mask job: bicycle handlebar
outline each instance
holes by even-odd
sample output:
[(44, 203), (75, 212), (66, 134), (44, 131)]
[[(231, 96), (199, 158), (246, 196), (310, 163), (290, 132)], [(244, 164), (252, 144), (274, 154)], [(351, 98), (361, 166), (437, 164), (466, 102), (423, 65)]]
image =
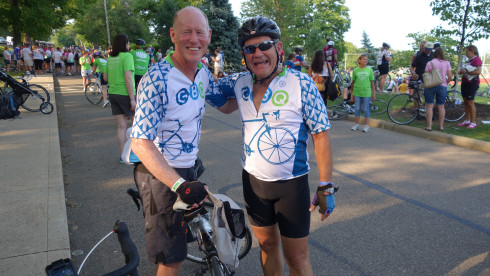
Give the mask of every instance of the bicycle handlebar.
[(125, 222), (117, 220), (115, 224), (113, 232), (117, 233), (118, 238), (121, 248), (123, 255), (124, 253), (126, 265), (125, 266), (114, 271), (106, 274), (103, 276), (119, 276), (126, 275), (137, 276), (138, 274), (136, 269), (139, 264), (140, 258), (139, 260), (139, 255), (136, 247), (131, 239), (129, 234), (129, 230)]

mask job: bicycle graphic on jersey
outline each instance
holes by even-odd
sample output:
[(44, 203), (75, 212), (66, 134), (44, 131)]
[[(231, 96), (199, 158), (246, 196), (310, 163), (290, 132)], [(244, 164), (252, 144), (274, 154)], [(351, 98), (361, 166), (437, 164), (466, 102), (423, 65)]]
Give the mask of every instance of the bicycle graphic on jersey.
[(295, 152), (296, 139), (295, 138), (291, 131), (283, 127), (272, 127), (268, 124), (266, 115), (275, 117), (275, 120), (279, 120), (280, 114), (279, 110), (271, 113), (262, 113), (262, 119), (244, 120), (243, 123), (254, 122), (262, 122), (262, 125), (254, 135), (247, 145), (244, 141), (244, 151), (249, 157), (254, 151), (251, 147), (252, 143), (258, 135), (257, 142), (257, 149), (261, 156), (269, 163), (275, 165), (279, 165), (287, 162), (294, 156)]
[[(197, 130), (193, 138), (190, 142), (184, 142), (184, 141), (179, 134), (179, 132), (183, 126), (180, 122), (177, 118), (176, 120), (168, 120), (170, 121), (177, 122), (178, 126), (177, 130), (163, 130), (161, 133), (161, 137), (166, 137), (164, 136), (171, 134), (164, 141), (160, 141), (159, 145), (162, 149), (162, 153), (170, 155), (170, 160), (174, 160), (183, 153), (190, 153), (197, 147), (193, 144), (196, 140), (196, 138), (198, 142), (200, 137), (200, 132), (202, 119), (197, 120)], [(201, 107), (197, 116), (192, 119), (200, 118), (202, 111), (205, 107)]]

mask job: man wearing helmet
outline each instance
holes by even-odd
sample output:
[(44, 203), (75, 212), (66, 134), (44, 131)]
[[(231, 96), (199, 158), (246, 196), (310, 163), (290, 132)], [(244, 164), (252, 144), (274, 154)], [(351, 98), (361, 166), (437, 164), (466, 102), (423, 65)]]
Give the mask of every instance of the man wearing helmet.
[(334, 47), (334, 41), (329, 38), (327, 38), (327, 44), (324, 49), (325, 56), (325, 60), (329, 63), (332, 68), (337, 64), (337, 51)]
[[(219, 87), (223, 97), (230, 99), (236, 98), (242, 122), (243, 133), (242, 172), (243, 190), (246, 207), (255, 235), (258, 239), (261, 251), (261, 259), (264, 275), (283, 275), (284, 263), (280, 249), (281, 244), (291, 275), (313, 275), (308, 252), (308, 241), (311, 213), (319, 203), (322, 221), (332, 213), (335, 206), (332, 176), (332, 154), (329, 134), (327, 130), (331, 127), (327, 115), (325, 106), (320, 94), (313, 81), (308, 75), (284, 66), (280, 60), (280, 54), (283, 48), (280, 30), (275, 22), (265, 17), (255, 17), (246, 21), (238, 30), (238, 41), (248, 72), (241, 72), (219, 80)], [(313, 201), (310, 206), (310, 191), (308, 183), (308, 174), (309, 170), (307, 148), (308, 137), (310, 133), (314, 142), (315, 152), (319, 173), (319, 185), (314, 185), (316, 193)]]
[[(134, 177), (143, 202), (145, 225), (145, 237), (148, 259), (155, 264), (156, 275), (178, 275), (187, 252), (186, 227), (182, 212), (175, 212), (172, 207), (178, 196), (186, 203), (195, 207), (202, 203), (207, 194), (204, 184), (197, 180), (196, 164), (201, 125), (205, 109), (205, 98), (212, 97), (218, 90), (211, 72), (200, 63), (200, 59), (206, 52), (211, 39), (211, 32), (206, 16), (199, 8), (187, 7), (174, 14), (173, 25), (170, 29), (170, 37), (175, 46), (175, 52), (149, 68), (141, 80), (138, 89), (137, 103), (131, 135), (132, 139), (131, 148), (142, 163), (135, 165)], [(168, 142), (178, 134), (186, 150), (175, 151), (175, 143)], [(220, 111), (224, 111), (228, 103), (237, 101), (233, 100), (224, 103), (219, 101)]]
[(380, 73), (380, 81), (378, 85), (379, 90), (383, 90), (382, 91), (387, 93), (389, 91), (384, 91), (384, 87), (387, 75), (389, 71), (389, 62), (391, 59), (391, 54), (387, 51), (390, 47), (389, 43), (383, 42), (382, 47), (378, 53), (377, 57), (377, 61), (378, 69)]
[(140, 81), (143, 76), (147, 71), (149, 66), (150, 60), (150, 55), (142, 49), (145, 45), (145, 41), (142, 39), (137, 39), (135, 43), (136, 45), (136, 49), (129, 52), (132, 56), (134, 61), (134, 65), (135, 69), (134, 74), (136, 90), (137, 90)]
[(294, 69), (295, 69), (301, 72), (301, 68), (303, 67), (307, 68), (308, 67), (304, 61), (304, 59), (302, 56), (302, 48), (299, 47), (295, 47), (296, 58), (294, 62)]

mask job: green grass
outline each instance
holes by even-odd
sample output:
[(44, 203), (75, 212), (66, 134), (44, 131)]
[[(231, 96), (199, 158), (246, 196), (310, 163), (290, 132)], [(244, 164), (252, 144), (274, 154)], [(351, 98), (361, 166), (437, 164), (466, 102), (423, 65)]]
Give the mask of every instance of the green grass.
[[(437, 131), (450, 134), (455, 135), (466, 137), (479, 140), (490, 142), (490, 125), (481, 124), (481, 122), (478, 122), (479, 124), (477, 128), (473, 129), (468, 129), (465, 127), (459, 127), (456, 125), (463, 120), (456, 122), (444, 122), (444, 130), (438, 130), (438, 122), (436, 121), (433, 122), (433, 131)], [(389, 102), (392, 96), (397, 95), (395, 94), (376, 93), (376, 98)], [(416, 120), (408, 125), (412, 127), (423, 128), (426, 124), (426, 120)], [(386, 113), (378, 115), (372, 115), (371, 117), (375, 119), (383, 120), (388, 122), (392, 122)], [(476, 97), (475, 102), (482, 104), (487, 104), (490, 102), (490, 98)], [(479, 89), (486, 89), (486, 87), (481, 85)], [(484, 118), (484, 120), (490, 120), (490, 118)], [(478, 116), (478, 109), (477, 114)]]

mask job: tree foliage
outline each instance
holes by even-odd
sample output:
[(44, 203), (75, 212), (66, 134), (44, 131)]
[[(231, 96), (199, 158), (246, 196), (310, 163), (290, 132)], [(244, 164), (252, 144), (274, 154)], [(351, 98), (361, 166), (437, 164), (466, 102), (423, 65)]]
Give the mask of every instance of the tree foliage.
[(231, 4), (226, 0), (205, 0), (201, 7), (205, 14), (207, 15), (210, 27), (212, 30), (212, 37), (209, 49), (211, 54), (214, 55), (214, 51), (217, 47), (221, 48), (225, 56), (225, 71), (239, 71), (241, 64), (241, 60), (240, 49), (237, 40), (237, 31), (239, 27), (238, 20), (234, 15), (232, 11)]
[[(138, 11), (134, 7), (137, 0), (107, 0), (107, 5), (109, 22), (110, 36), (112, 40), (117, 34), (122, 33), (127, 34), (132, 42), (140, 38), (150, 42), (152, 38), (149, 28)], [(80, 13), (75, 20), (74, 28), (77, 34), (79, 34), (84, 44), (88, 43), (96, 47), (108, 45), (107, 36), (105, 16), (105, 12), (103, 8), (103, 0), (97, 0), (97, 2), (86, 6), (83, 13)]]
[(368, 55), (368, 66), (371, 66), (376, 67), (377, 53), (378, 49), (374, 48), (373, 44), (372, 44), (368, 35), (365, 31), (363, 31), (362, 36), (361, 42), (362, 48), (361, 48), (363, 52), (364, 53)]
[(463, 49), (466, 43), (471, 43), (482, 38), (490, 38), (490, 1), (472, 0), (434, 0), (429, 4), (432, 7), (433, 15), (439, 15), (441, 19), (449, 25), (449, 28), (444, 28), (441, 26), (436, 27), (433, 31), (438, 37), (452, 36), (457, 37), (459, 41), (458, 58), (457, 64), (459, 65), (461, 58)]
[(94, 0), (10, 0), (8, 1), (0, 1), (0, 24), (8, 27), (13, 37), (14, 43), (16, 44), (21, 42), (21, 37), (24, 36), (24, 40), (28, 41), (31, 37), (37, 40), (46, 40), (51, 36), (54, 29), (60, 28), (65, 25), (66, 20), (71, 18), (78, 13), (80, 7), (84, 7), (84, 3), (89, 3)]
[(338, 58), (341, 60), (345, 51), (343, 35), (347, 32), (350, 27), (350, 22), (347, 8), (344, 0), (247, 0), (242, 3), (241, 10), (242, 8), (241, 17), (244, 19), (260, 15), (265, 16), (275, 21), (281, 29), (282, 40), (286, 54), (293, 51), (295, 46), (299, 46), (303, 47), (305, 55), (312, 57), (315, 51), (319, 49), (323, 49), (325, 45), (325, 40), (328, 36), (335, 41), (335, 47), (338, 52)]
[(65, 27), (60, 29), (56, 31), (55, 35), (52, 37), (52, 41), (58, 46), (67, 46), (76, 45), (76, 41), (75, 41), (77, 36), (74, 30), (73, 25), (74, 24), (67, 24)]

